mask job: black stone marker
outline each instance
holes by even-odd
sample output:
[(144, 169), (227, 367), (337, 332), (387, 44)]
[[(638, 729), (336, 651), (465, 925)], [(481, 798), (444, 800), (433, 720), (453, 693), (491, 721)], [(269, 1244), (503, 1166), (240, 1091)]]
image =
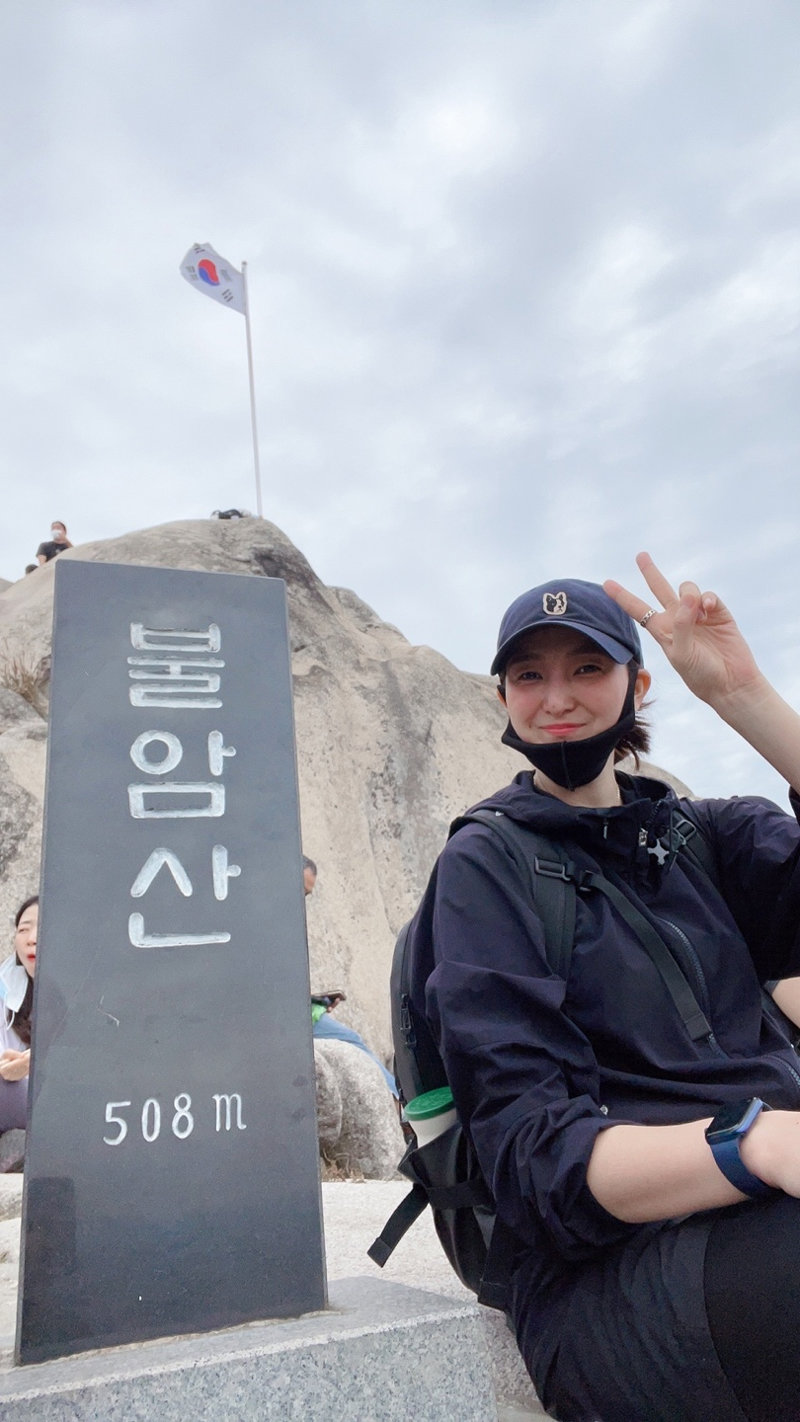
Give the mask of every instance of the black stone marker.
[(22, 1364), (87, 1349), (298, 1314), (324, 1307), (326, 1301), (307, 958), (285, 590), (278, 579), (63, 561), (55, 569), (54, 649), (39, 953), (37, 959), (17, 1358)]

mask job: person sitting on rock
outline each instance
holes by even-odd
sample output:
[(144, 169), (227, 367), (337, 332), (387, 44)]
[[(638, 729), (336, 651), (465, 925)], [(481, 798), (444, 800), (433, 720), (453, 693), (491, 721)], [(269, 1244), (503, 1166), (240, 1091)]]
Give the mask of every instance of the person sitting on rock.
[(38, 896), (32, 896), (21, 905), (15, 916), (15, 952), (0, 965), (0, 992), (2, 996), (0, 1015), (0, 1173), (20, 1168), (24, 1149), (28, 1080), (30, 1068), (31, 1016), (38, 930)]
[[(394, 1097), (399, 1100), (398, 1088), (393, 1076), (355, 1030), (340, 1022), (331, 1015), (340, 1002), (346, 1001), (346, 993), (339, 989), (311, 995), (312, 1035), (317, 1038), (336, 1039), (350, 1043), (368, 1055), (380, 1069), (388, 1087)], [(304, 893), (307, 898), (313, 890), (317, 876), (317, 867), (314, 861), (303, 854), (303, 871)]]
[[(493, 827), (474, 821), (451, 837), (438, 862), (433, 897), (431, 970), (414, 984), (414, 1007), (426, 1020), (443, 1061), (459, 1118), (508, 1235), (508, 1315), (545, 1411), (563, 1422), (745, 1422), (790, 1422), (799, 1415), (800, 1367), (795, 1246), (800, 1244), (800, 1071), (791, 1043), (764, 1008), (761, 984), (800, 976), (800, 718), (765, 678), (721, 597), (686, 579), (675, 589), (647, 553), (636, 560), (652, 601), (614, 581), (558, 580), (525, 591), (503, 615), (492, 671), (509, 720), (502, 741), (522, 753), (531, 765), (481, 806), (552, 840), (553, 854), (538, 858), (539, 877), (558, 872), (575, 886), (569, 964), (555, 968), (540, 899)], [(623, 755), (647, 750), (647, 731), (638, 716), (650, 686), (639, 629), (653, 638), (686, 686), (786, 780), (793, 814), (757, 796), (688, 800), (650, 777), (616, 769)], [(713, 880), (690, 856), (694, 835), (710, 847), (716, 872)]]
[(351, 1044), (367, 1054), (379, 1067), (387, 1085), (393, 1096), (398, 1100), (399, 1094), (395, 1079), (381, 1061), (368, 1047), (361, 1036), (353, 1029), (340, 1022), (331, 1015), (338, 1003), (346, 1000), (346, 994), (339, 990), (311, 995), (312, 1035), (316, 1038), (337, 1039)]
[(73, 546), (67, 536), (67, 529), (63, 522), (56, 520), (51, 524), (51, 540), (43, 542), (38, 547), (36, 556), (38, 564), (42, 565), (51, 560), (66, 549)]

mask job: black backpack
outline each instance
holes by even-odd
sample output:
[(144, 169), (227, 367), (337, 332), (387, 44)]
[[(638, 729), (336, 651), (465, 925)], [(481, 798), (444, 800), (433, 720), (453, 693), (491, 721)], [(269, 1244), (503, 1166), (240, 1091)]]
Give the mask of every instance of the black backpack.
[[(367, 1253), (381, 1268), (403, 1236), (427, 1206), (431, 1206), (436, 1233), (454, 1271), (482, 1304), (504, 1310), (511, 1262), (520, 1240), (496, 1216), (495, 1201), (482, 1175), (471, 1140), (458, 1122), (423, 1147), (411, 1142), (398, 1168), (413, 1184)], [(468, 823), (484, 823), (501, 836), (531, 891), (544, 931), (547, 960), (553, 972), (567, 981), (573, 951), (577, 893), (605, 892), (636, 934), (655, 963), (692, 1038), (708, 1037), (712, 1030), (680, 968), (651, 923), (615, 884), (571, 858), (568, 850), (498, 811), (479, 808), (453, 821), (448, 838)], [(445, 1068), (425, 1018), (414, 1006), (413, 985), (432, 970), (432, 917), (437, 875), (436, 866), (415, 916), (400, 931), (394, 949), (390, 983), (395, 1074), (402, 1102), (448, 1084)], [(716, 886), (718, 879), (713, 849), (694, 822), (678, 814), (672, 822), (673, 849), (685, 853)]]

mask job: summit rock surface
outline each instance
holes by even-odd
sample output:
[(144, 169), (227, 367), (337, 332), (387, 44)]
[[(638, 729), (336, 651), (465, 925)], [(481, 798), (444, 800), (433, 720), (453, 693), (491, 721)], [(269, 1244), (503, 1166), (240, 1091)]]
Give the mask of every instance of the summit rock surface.
[[(414, 909), (453, 817), (503, 784), (527, 763), (499, 742), (505, 721), (491, 678), (463, 672), (430, 647), (415, 646), (349, 589), (325, 585), (293, 543), (271, 522), (250, 518), (175, 522), (66, 550), (60, 558), (274, 577), (285, 580), (288, 598), (303, 847), (320, 868), (316, 888), (307, 904), (312, 990), (345, 989), (348, 998), (336, 1015), (357, 1029), (384, 1058), (389, 1058), (388, 974), (395, 934)], [(0, 921), (8, 926), (17, 905), (38, 886), (47, 737), (47, 675), (50, 655), (55, 559), (0, 591)]]
[[(509, 779), (522, 762), (498, 742), (504, 722), (490, 679), (462, 672), (429, 647), (414, 646), (349, 589), (325, 586), (298, 549), (274, 524), (248, 517), (238, 521), (201, 520), (167, 524), (67, 550), (62, 558), (275, 577), (285, 580), (288, 595), (303, 847), (318, 863), (319, 877), (308, 907), (312, 989), (345, 988), (348, 1002), (336, 1014), (360, 1031), (384, 1057), (389, 1053), (388, 970), (395, 933), (413, 910), (453, 816)], [(46, 755), (46, 687), (37, 709), (14, 690), (0, 687), (0, 914), (6, 925), (19, 902), (37, 887)], [(0, 592), (0, 663), (46, 677), (51, 642), (54, 560)]]

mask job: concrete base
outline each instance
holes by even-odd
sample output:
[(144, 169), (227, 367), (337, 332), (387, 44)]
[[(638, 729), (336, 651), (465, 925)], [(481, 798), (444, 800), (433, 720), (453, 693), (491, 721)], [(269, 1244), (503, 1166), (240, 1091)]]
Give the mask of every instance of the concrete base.
[(95, 1352), (28, 1367), (0, 1369), (0, 1410), (4, 1422), (150, 1422), (157, 1417), (163, 1422), (214, 1422), (233, 1417), (239, 1422), (332, 1422), (407, 1422), (408, 1417), (424, 1416), (427, 1422), (495, 1422), (497, 1411), (487, 1349), (477, 1306), (401, 1285), (362, 1278), (335, 1281), (330, 1288), (330, 1310), (293, 1320), (258, 1323), (236, 1329)]
[[(322, 1185), (329, 1293), (336, 1302), (341, 1281), (350, 1279), (352, 1288), (391, 1284), (408, 1286), (399, 1295), (392, 1292), (391, 1299), (406, 1297), (409, 1291), (425, 1290), (441, 1304), (443, 1295), (453, 1303), (474, 1305), (474, 1296), (462, 1286), (447, 1262), (436, 1237), (430, 1215), (427, 1211), (405, 1238), (382, 1272), (366, 1258), (366, 1250), (408, 1188), (407, 1182), (399, 1181), (329, 1182)], [(547, 1422), (544, 1414), (502, 1314), (481, 1307), (478, 1312), (489, 1353), (499, 1422)], [(0, 1175), (0, 1400), (3, 1394), (4, 1366), (11, 1366), (15, 1324), (22, 1176)], [(274, 1324), (260, 1326), (274, 1328), (288, 1325)], [(364, 1275), (356, 1286), (355, 1275)], [(306, 1422), (301, 1410), (298, 1422)]]

